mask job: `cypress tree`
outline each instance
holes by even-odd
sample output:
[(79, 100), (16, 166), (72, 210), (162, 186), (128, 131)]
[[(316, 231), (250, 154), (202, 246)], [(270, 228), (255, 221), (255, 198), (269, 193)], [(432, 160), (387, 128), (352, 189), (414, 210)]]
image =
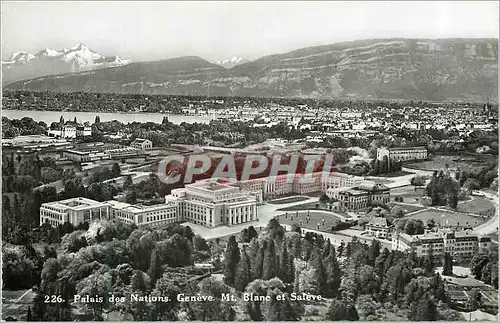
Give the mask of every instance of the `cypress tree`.
[(33, 320), (31, 312), (31, 310), (30, 306), (28, 306), (27, 317), (26, 316), (26, 321), (31, 321)]
[(267, 280), (272, 279), (270, 278), (276, 277), (277, 273), (277, 271), (276, 250), (274, 240), (270, 240), (267, 245), (267, 247), (264, 251), (264, 258), (262, 274), (262, 279)]
[(228, 241), (225, 253), (224, 266), (224, 284), (234, 287), (236, 272), (236, 268), (237, 264), (240, 259), (240, 252), (235, 236), (231, 236)]
[(328, 290), (327, 295), (329, 297), (333, 297), (337, 296), (338, 290), (340, 286), (342, 275), (338, 261), (335, 252), (335, 248), (330, 248), (330, 254), (325, 258), (324, 262), (325, 270), (327, 274), (327, 286)]
[(235, 279), (235, 288), (240, 291), (244, 291), (246, 287), (251, 281), (251, 274), (250, 261), (245, 248), (244, 248), (241, 253), (241, 257), (237, 265), (237, 267)]
[(371, 244), (369, 250), (368, 264), (372, 266), (374, 266), (376, 259), (380, 254), (380, 243), (379, 241), (374, 239)]
[(444, 256), (443, 273), (443, 275), (449, 276), (453, 274), (453, 265), (451, 256), (447, 251)]
[(163, 271), (161, 266), (160, 259), (159, 254), (158, 256), (157, 248), (155, 248), (152, 253), (151, 255), (149, 268), (148, 273), (151, 279), (151, 288), (154, 288), (155, 285), (157, 280), (161, 277)]
[(285, 283), (291, 283), (293, 280), (293, 274), (291, 266), (292, 264), (289, 258), (290, 258), (287, 250), (286, 245), (283, 245), (283, 249), (281, 254), (281, 258), (279, 269), (279, 278)]

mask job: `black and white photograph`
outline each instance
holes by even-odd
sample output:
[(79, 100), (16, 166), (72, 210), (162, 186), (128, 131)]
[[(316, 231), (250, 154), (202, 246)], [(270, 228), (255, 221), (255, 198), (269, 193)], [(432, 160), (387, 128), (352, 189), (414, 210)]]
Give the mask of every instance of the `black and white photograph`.
[(1, 321), (397, 321), (498, 322), (498, 202), (498, 83), (499, 1), (1, 1), (1, 42), (2, 190), (1, 194), (2, 258)]

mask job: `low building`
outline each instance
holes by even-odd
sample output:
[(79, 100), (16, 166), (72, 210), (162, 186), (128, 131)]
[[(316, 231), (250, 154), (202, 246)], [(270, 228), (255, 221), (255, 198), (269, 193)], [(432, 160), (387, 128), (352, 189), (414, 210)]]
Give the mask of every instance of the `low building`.
[(76, 226), (84, 222), (90, 222), (101, 219), (109, 219), (109, 204), (105, 202), (100, 202), (81, 197), (46, 203), (43, 203), (40, 208), (40, 226), (46, 222), (52, 226), (57, 226), (66, 222)]
[(76, 136), (77, 138), (82, 137), (88, 137), (92, 135), (92, 128), (89, 126), (80, 125), (76, 127)]
[(367, 208), (370, 206), (376, 205), (385, 204), (390, 202), (390, 189), (384, 185), (369, 181), (364, 181), (359, 186), (352, 188), (340, 190), (335, 190), (332, 195), (332, 196), (340, 201), (340, 205), (341, 207), (351, 211), (355, 211)]
[(443, 230), (436, 233), (428, 233), (421, 235), (417, 235), (411, 236), (407, 234), (403, 233), (398, 234), (392, 241), (392, 250), (409, 251), (414, 250), (418, 256), (424, 256), (430, 253), (437, 256), (443, 256), (446, 251), (455, 258), (472, 258), (475, 254), (486, 252), (490, 246), (492, 240), (488, 237), (483, 237), (473, 234), (469, 231), (456, 232), (452, 230)]
[(92, 135), (92, 130), (90, 126), (80, 125), (65, 125), (58, 129), (49, 129), (48, 132), (49, 136), (53, 136), (54, 137), (71, 139), (76, 138), (87, 137)]
[(104, 153), (108, 155), (110, 159), (117, 159), (135, 157), (142, 155), (142, 153), (140, 149), (129, 147), (124, 147), (126, 148), (121, 148), (111, 149), (105, 150)]
[(140, 138), (136, 138), (130, 145), (130, 147), (138, 149), (143, 150), (151, 149), (153, 146), (152, 141), (151, 141), (147, 139)]
[(91, 151), (83, 151), (71, 149), (69, 150), (65, 150), (62, 155), (64, 159), (65, 158), (80, 163), (85, 162), (89, 162), (101, 160), (109, 159), (109, 155), (103, 152)]
[(178, 221), (177, 208), (174, 203), (168, 203), (148, 206), (138, 205), (133, 205), (112, 200), (107, 202), (110, 207), (110, 217), (119, 221), (140, 226), (158, 226), (173, 223)]
[(427, 159), (428, 155), (428, 150), (424, 147), (399, 147), (395, 148), (377, 148), (377, 160), (383, 160), (385, 156), (390, 160), (395, 160), (393, 161), (400, 162), (414, 160), (423, 160)]
[(321, 191), (326, 192), (330, 189), (334, 189), (348, 187), (355, 187), (359, 185), (364, 181), (363, 177), (357, 176), (341, 173), (334, 173), (327, 176), (323, 177), (321, 185)]
[(389, 236), (391, 226), (386, 218), (380, 217), (374, 217), (366, 224), (365, 229), (368, 234), (374, 237), (387, 239)]

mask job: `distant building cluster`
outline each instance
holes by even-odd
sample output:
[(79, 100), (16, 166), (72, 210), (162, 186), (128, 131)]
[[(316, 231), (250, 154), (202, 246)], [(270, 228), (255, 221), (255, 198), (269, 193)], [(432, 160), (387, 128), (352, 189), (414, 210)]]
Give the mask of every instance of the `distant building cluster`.
[(403, 251), (415, 251), (418, 257), (424, 256), (431, 253), (436, 256), (443, 256), (445, 252), (449, 253), (455, 257), (472, 258), (475, 254), (487, 251), (491, 243), (490, 237), (483, 237), (473, 234), (469, 231), (462, 231), (444, 230), (437, 233), (428, 233), (420, 235), (409, 235), (405, 233), (400, 233), (395, 236), (392, 241), (392, 249)]
[(140, 156), (144, 154), (144, 150), (152, 148), (152, 143), (150, 140), (138, 138), (132, 142), (131, 147), (122, 147), (121, 145), (106, 143), (89, 143), (77, 145), (74, 148), (65, 150), (62, 155), (65, 158), (72, 161), (81, 163), (84, 162), (90, 162), (109, 159), (115, 159), (130, 158)]
[(80, 125), (64, 125), (59, 129), (52, 129), (48, 130), (48, 135), (53, 137), (60, 138), (70, 139), (77, 138), (87, 137), (92, 135), (92, 130), (90, 126)]

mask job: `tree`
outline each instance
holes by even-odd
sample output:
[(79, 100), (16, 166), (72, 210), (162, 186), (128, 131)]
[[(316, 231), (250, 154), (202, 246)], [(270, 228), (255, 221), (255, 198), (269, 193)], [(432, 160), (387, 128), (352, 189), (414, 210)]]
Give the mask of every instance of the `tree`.
[(93, 123), (98, 124), (102, 121), (100, 121), (100, 117), (97, 115), (95, 118), (95, 122)]
[(205, 239), (199, 235), (195, 235), (193, 238), (193, 245), (196, 251), (207, 251), (210, 249)]
[(481, 304), (481, 294), (479, 290), (475, 288), (470, 291), (468, 300), (467, 301), (467, 306), (470, 311), (474, 311), (480, 308)]
[(278, 277), (285, 283), (289, 283), (293, 282), (294, 278), (293, 257), (290, 257), (288, 253), (286, 245), (283, 245), (280, 260), (280, 265), (278, 269), (279, 272)]
[(121, 169), (118, 163), (114, 163), (112, 166), (112, 168), (111, 172), (113, 177), (118, 177), (121, 173)]
[(33, 321), (33, 319), (31, 311), (31, 307), (29, 305), (28, 308), (27, 314), (26, 318), (26, 321)]
[(377, 258), (380, 254), (380, 249), (381, 245), (379, 240), (373, 239), (369, 249), (368, 264), (372, 266), (374, 266)]
[(135, 190), (131, 190), (133, 191), (128, 192), (125, 197), (126, 202), (130, 204), (134, 204), (137, 203), (137, 192)]
[(428, 252), (425, 257), (424, 262), (424, 270), (426, 274), (426, 275), (430, 276), (430, 275), (434, 274), (436, 264), (435, 263), (433, 251), (431, 246), (431, 248), (429, 248)]
[(133, 185), (132, 175), (131, 177), (131, 175), (127, 175), (125, 178), (123, 186), (123, 189), (126, 190)]
[(450, 276), (453, 274), (453, 263), (451, 255), (447, 252), (445, 252), (444, 257), (443, 271), (443, 275)]
[(470, 269), (472, 274), (476, 279), (481, 280), (483, 267), (488, 263), (488, 255), (480, 253), (481, 254), (476, 254), (472, 259), (470, 263)]
[(236, 315), (232, 302), (223, 302), (221, 299), (223, 294), (230, 293), (230, 288), (219, 280), (213, 277), (210, 277), (201, 281), (199, 289), (199, 293), (202, 295), (211, 296), (216, 300), (212, 302), (194, 302), (189, 304), (188, 311), (192, 319), (192, 320), (203, 321), (233, 321)]
[(328, 203), (330, 199), (329, 198), (326, 194), (323, 194), (319, 199), (320, 203), (324, 204)]
[(234, 286), (236, 273), (237, 265), (240, 259), (240, 251), (238, 245), (234, 236), (230, 236), (226, 247), (224, 263), (224, 283), (230, 286)]
[(436, 305), (433, 301), (426, 292), (420, 299), (417, 304), (418, 305), (413, 307), (408, 315), (408, 319), (412, 321), (437, 321), (437, 309)]
[(235, 280), (235, 288), (240, 291), (244, 291), (247, 286), (251, 281), (251, 275), (250, 260), (248, 256), (245, 248), (243, 248), (239, 262), (238, 261), (237, 266)]
[(415, 175), (410, 181), (411, 185), (415, 186), (416, 187), (424, 186), (425, 184), (426, 179), (425, 177), (420, 175)]
[(151, 286), (155, 286), (156, 282), (161, 276), (163, 272), (162, 265), (161, 267), (160, 257), (158, 253), (158, 249), (156, 248), (155, 248), (152, 253), (151, 255), (149, 268), (148, 273), (151, 279)]
[(263, 264), (262, 279), (268, 280), (277, 276), (278, 272), (277, 271), (277, 267), (276, 250), (274, 240), (269, 240), (267, 244), (267, 246), (264, 251), (264, 259)]
[(69, 233), (64, 236), (63, 237), (61, 241), (61, 245), (66, 252), (73, 253), (88, 245), (86, 239), (84, 235), (85, 231), (81, 230), (77, 231), (75, 231), (71, 233)]
[(359, 320), (358, 314), (354, 305), (347, 305), (342, 301), (334, 299), (328, 308), (325, 319), (332, 321), (355, 321)]

